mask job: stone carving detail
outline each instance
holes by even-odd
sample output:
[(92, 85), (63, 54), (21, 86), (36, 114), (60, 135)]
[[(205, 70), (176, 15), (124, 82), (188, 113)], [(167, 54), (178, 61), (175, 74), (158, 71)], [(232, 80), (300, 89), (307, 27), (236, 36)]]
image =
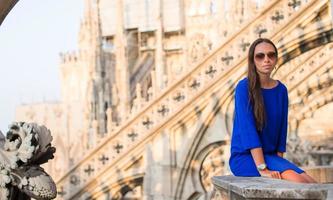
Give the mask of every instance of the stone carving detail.
[(118, 143), (116, 143), (118, 144), (114, 146), (114, 148), (118, 154), (120, 153), (123, 148), (123, 145), (122, 145)]
[(268, 30), (261, 24), (257, 26), (254, 32), (256, 32), (254, 33), (258, 35), (258, 37), (260, 37), (262, 36), (262, 34), (267, 33)]
[(164, 116), (167, 115), (165, 114), (169, 112), (168, 106), (167, 108), (164, 104), (156, 111), (161, 115)]
[(200, 180), (202, 185), (206, 191), (213, 191), (213, 186), (211, 183), (211, 179), (212, 177), (217, 175), (221, 175), (225, 173), (225, 153), (224, 151), (226, 147), (225, 145), (221, 145), (221, 146), (215, 148), (211, 151), (210, 151), (202, 162), (200, 173)]
[(99, 162), (100, 160), (104, 166), (108, 161), (109, 159), (109, 157), (108, 157), (103, 154), (102, 157), (99, 158)]
[(312, 148), (310, 144), (305, 141), (302, 141), (298, 136), (294, 136), (288, 139), (287, 148), (288, 149), (287, 151), (286, 158), (290, 160), (297, 165), (301, 166), (302, 165), (308, 165), (310, 161), (309, 160), (309, 152), (310, 152)]
[(211, 77), (212, 79), (214, 76), (214, 75), (217, 71), (211, 64), (209, 67), (205, 72), (205, 74)]
[(149, 129), (150, 127), (153, 123), (153, 121), (151, 121), (149, 117), (145, 117), (145, 119), (142, 123), (142, 125), (146, 127), (146, 129)]
[(89, 175), (87, 176), (89, 176), (95, 171), (94, 168), (93, 169), (91, 165), (87, 165), (89, 166), (85, 169), (84, 170), (85, 173)]
[(180, 92), (178, 92), (174, 95), (173, 99), (178, 102), (182, 101), (184, 98), (185, 100), (185, 96)]
[(289, 6), (296, 10), (296, 8), (297, 8), (301, 5), (301, 1), (299, 0), (292, 0), (292, 1), (288, 3), (288, 7)]
[(231, 61), (232, 61), (234, 57), (228, 54), (228, 52), (226, 52), (225, 56), (221, 58), (221, 61), (225, 63), (227, 64), (225, 65), (229, 65)]
[(249, 42), (245, 42), (244, 38), (243, 37), (241, 44), (239, 45), (243, 52), (245, 52), (250, 45), (250, 43)]
[(37, 199), (54, 199), (56, 196), (56, 185), (50, 176), (39, 165), (48, 162), (49, 159), (53, 159), (53, 155), (55, 152), (55, 148), (51, 146), (52, 138), (49, 130), (44, 126), (40, 126), (34, 123), (15, 122), (10, 125), (6, 137), (0, 132), (0, 199), (4, 200), (11, 199), (28, 199), (32, 198)]
[(210, 50), (210, 44), (211, 42), (207, 40), (203, 34), (196, 34), (190, 39), (191, 43), (190, 45), (189, 52), (190, 63), (195, 63), (207, 55)]
[(324, 141), (314, 143), (310, 141), (304, 140), (303, 141), (300, 137), (296, 136), (297, 137), (290, 138), (288, 142), (288, 152), (287, 157), (295, 163), (302, 166), (328, 166), (333, 164), (333, 145), (331, 145), (333, 138), (329, 138), (324, 140)]
[(198, 79), (192, 78), (194, 79), (189, 80), (189, 84), (188, 84), (190, 88), (194, 89), (198, 89), (196, 88), (200, 87), (200, 81), (196, 80)]
[(70, 177), (70, 183), (74, 185), (80, 184), (79, 183), (80, 181), (78, 177), (79, 176), (73, 175)]
[(287, 149), (288, 147), (288, 153), (286, 156), (293, 162), (298, 165), (303, 166), (325, 166), (332, 165), (333, 163), (333, 146), (327, 141), (333, 140), (332, 138), (330, 138), (325, 141), (313, 143), (308, 141), (304, 140), (297, 136), (296, 136), (289, 139)]
[(279, 21), (284, 19), (284, 16), (281, 11), (276, 11), (274, 15), (274, 16), (271, 17), (272, 21), (276, 22), (274, 23), (279, 23)]
[(136, 132), (132, 130), (132, 132), (127, 134), (128, 137), (132, 139), (131, 140), (133, 143), (135, 139), (138, 135), (138, 133), (136, 133)]

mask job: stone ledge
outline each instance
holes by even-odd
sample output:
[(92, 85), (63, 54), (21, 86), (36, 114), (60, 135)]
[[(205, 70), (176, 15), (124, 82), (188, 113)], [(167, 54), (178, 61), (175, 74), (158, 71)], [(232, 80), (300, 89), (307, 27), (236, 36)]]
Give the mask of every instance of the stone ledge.
[(256, 199), (318, 199), (322, 200), (327, 199), (333, 199), (333, 184), (305, 184), (295, 183), (283, 180), (274, 179), (261, 177), (237, 177), (229, 175), (230, 176), (216, 176), (212, 178), (214, 189), (211, 199), (218, 200), (216, 199), (222, 200), (220, 199), (226, 200), (228, 199), (233, 200)]

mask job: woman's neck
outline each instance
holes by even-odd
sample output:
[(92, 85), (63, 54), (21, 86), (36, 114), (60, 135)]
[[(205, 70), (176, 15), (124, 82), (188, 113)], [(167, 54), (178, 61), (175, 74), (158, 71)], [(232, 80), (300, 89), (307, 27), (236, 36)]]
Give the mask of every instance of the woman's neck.
[(274, 86), (275, 84), (275, 80), (274, 80), (269, 76), (271, 75), (262, 75), (262, 74), (259, 76), (260, 80), (260, 84), (262, 88), (270, 88)]

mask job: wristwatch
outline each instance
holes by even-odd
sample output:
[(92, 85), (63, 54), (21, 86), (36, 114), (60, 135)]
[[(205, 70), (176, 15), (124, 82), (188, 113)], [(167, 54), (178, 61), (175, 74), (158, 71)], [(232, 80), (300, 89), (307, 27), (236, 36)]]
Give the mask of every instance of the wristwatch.
[(264, 163), (261, 164), (260, 163), (257, 167), (257, 170), (260, 171), (262, 171), (266, 169), (267, 167), (268, 166)]

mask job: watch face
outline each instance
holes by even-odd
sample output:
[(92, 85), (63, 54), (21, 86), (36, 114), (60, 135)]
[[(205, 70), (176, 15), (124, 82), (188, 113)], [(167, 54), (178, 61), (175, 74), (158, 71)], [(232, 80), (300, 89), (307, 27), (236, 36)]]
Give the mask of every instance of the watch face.
[(264, 170), (266, 168), (266, 164), (261, 164), (257, 166), (257, 169), (260, 171)]

